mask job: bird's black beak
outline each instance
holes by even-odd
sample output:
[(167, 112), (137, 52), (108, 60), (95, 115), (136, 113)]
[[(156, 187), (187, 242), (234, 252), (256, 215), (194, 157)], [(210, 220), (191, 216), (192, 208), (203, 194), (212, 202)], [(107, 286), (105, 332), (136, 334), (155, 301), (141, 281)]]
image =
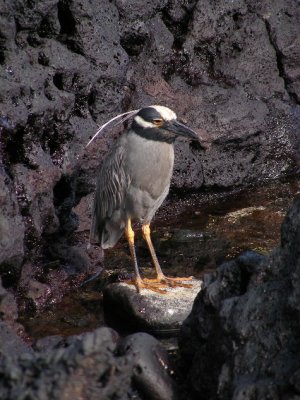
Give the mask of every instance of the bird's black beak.
[(185, 125), (181, 123), (174, 119), (174, 120), (167, 121), (166, 120), (162, 126), (162, 128), (172, 132), (179, 136), (185, 137), (191, 140), (195, 140), (199, 141), (200, 139), (196, 132), (189, 128)]

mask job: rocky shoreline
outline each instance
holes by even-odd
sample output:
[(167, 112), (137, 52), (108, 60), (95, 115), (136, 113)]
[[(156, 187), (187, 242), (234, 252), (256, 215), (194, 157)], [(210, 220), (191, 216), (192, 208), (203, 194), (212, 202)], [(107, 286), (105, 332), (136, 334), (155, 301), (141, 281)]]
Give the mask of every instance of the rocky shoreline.
[(20, 311), (33, 315), (48, 304), (58, 302), (66, 292), (104, 269), (96, 251), (87, 253), (84, 241), (75, 239), (79, 223), (89, 225), (90, 215), (89, 207), (97, 171), (107, 150), (121, 130), (106, 132), (86, 150), (86, 144), (99, 125), (118, 113), (150, 104), (161, 104), (173, 108), (210, 146), (205, 152), (194, 144), (176, 143), (176, 161), (171, 189), (179, 195), (189, 191), (232, 189), (297, 173), (299, 166), (300, 93), (299, 80), (300, 51), (299, 38), (300, 9), (298, 0), (212, 2), (205, 0), (157, 0), (150, 2), (97, 0), (0, 0), (0, 340), (0, 399), (92, 399), (96, 398), (135, 399), (203, 398), (216, 399), (296, 399), (300, 397), (299, 344), (295, 332), (299, 332), (299, 199), (291, 208), (282, 227), (281, 246), (268, 257), (248, 253), (220, 266), (215, 273), (205, 278), (203, 291), (198, 295), (192, 311), (181, 330), (181, 360), (174, 380), (174, 371), (159, 343), (149, 335), (121, 338), (109, 327), (66, 339), (54, 336), (46, 338), (32, 347), (18, 318)]
[(297, 1), (255, 2), (219, 3), (214, 7), (207, 1), (158, 1), (143, 3), (133, 0), (128, 3), (118, 1), (56, 0), (31, 1), (27, 3), (18, 0), (8, 1), (1, 0), (0, 75), (1, 94), (0, 99), (0, 180), (2, 196), (2, 236), (6, 238), (0, 242), (0, 271), (6, 286), (13, 285), (19, 280), (24, 263), (28, 264), (27, 273), (40, 280), (36, 269), (47, 270), (49, 263), (60, 263), (59, 272), (53, 272), (49, 280), (65, 281), (64, 272), (78, 260), (77, 272), (86, 276), (92, 267), (91, 261), (82, 250), (72, 246), (68, 237), (78, 227), (78, 218), (73, 210), (80, 202), (86, 214), (80, 216), (88, 219), (88, 195), (93, 192), (96, 172), (108, 147), (120, 132), (107, 132), (87, 149), (84, 147), (99, 125), (117, 113), (149, 104), (158, 103), (171, 107), (211, 145), (205, 153), (193, 144), (179, 143), (176, 147), (176, 161), (172, 187), (184, 191), (208, 188), (223, 189), (282, 176), (297, 170), (299, 117), (299, 89), (297, 75), (300, 53), (298, 42), (299, 6)]
[(299, 197), (288, 213), (282, 226), (281, 235), (281, 246), (267, 258), (254, 254), (245, 254), (230, 262), (221, 265), (214, 276), (208, 277), (203, 289), (196, 299), (191, 313), (185, 322), (181, 334), (181, 350), (185, 379), (191, 398), (204, 399), (284, 399), (297, 399), (299, 395), (300, 360), (298, 331), (300, 323), (299, 312), (300, 276), (299, 263), (300, 217), (300, 202)]
[[(300, 393), (299, 371), (300, 347), (298, 333), (300, 325), (299, 311), (300, 279), (299, 263), (300, 217), (300, 199), (298, 198), (289, 211), (283, 223), (281, 233), (281, 245), (267, 257), (251, 251), (241, 254), (238, 258), (220, 265), (215, 272), (204, 276), (203, 288), (195, 299), (193, 309), (181, 328), (179, 342), (179, 359), (174, 367), (160, 343), (148, 334), (138, 333), (122, 338), (112, 328), (100, 328), (90, 333), (64, 338), (60, 336), (48, 336), (30, 345), (19, 337), (25, 334), (17, 321), (17, 307), (12, 295), (2, 287), (0, 293), (0, 310), (2, 317), (0, 328), (0, 397), (7, 399), (21, 399), (24, 393), (36, 399), (71, 399), (75, 395), (85, 399), (101, 398), (108, 399), (112, 396), (117, 399), (257, 399), (297, 399)], [(157, 311), (154, 312), (154, 323), (157, 327)], [(145, 320), (149, 325), (149, 314)]]

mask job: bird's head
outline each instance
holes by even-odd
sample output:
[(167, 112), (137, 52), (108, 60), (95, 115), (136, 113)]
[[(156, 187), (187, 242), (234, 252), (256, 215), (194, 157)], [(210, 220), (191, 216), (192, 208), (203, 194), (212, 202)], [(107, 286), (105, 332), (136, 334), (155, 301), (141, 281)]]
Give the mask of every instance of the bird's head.
[(140, 109), (133, 119), (132, 128), (136, 133), (146, 138), (156, 140), (165, 141), (170, 143), (174, 142), (177, 137), (184, 137), (193, 140), (199, 141), (199, 136), (191, 129), (177, 120), (176, 114), (170, 109), (163, 106), (153, 105)]
[(106, 128), (112, 123), (114, 122), (116, 126), (133, 117), (132, 128), (135, 133), (147, 139), (161, 141), (169, 143), (173, 143), (177, 137), (184, 137), (190, 140), (197, 140), (201, 148), (206, 149), (209, 147), (205, 145), (195, 131), (178, 121), (175, 113), (170, 109), (164, 106), (154, 105), (151, 106), (145, 107), (138, 110), (127, 111), (112, 118), (101, 126), (89, 141), (86, 146), (86, 147)]

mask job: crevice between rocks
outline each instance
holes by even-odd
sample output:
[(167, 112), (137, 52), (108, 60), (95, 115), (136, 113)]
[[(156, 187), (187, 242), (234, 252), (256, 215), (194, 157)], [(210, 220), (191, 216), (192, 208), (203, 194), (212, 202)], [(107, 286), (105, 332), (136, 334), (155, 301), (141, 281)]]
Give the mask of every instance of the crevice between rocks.
[(279, 49), (275, 40), (272, 34), (270, 22), (266, 19), (258, 15), (259, 18), (264, 22), (268, 36), (270, 44), (274, 49), (276, 56), (277, 67), (279, 75), (283, 80), (285, 89), (289, 97), (293, 103), (298, 104), (297, 98), (294, 93), (292, 93), (289, 89), (289, 79), (286, 75), (283, 61), (283, 57), (284, 57), (282, 53)]
[(62, 34), (73, 35), (75, 32), (75, 27), (76, 23), (69, 6), (69, 2), (64, 0), (60, 0), (57, 5), (58, 13), (58, 19), (61, 27), (60, 32)]
[(194, 14), (193, 12), (197, 2), (192, 0), (190, 3), (189, 7), (182, 5), (183, 10), (184, 9), (185, 13), (184, 17), (179, 21), (173, 22), (175, 21), (171, 18), (170, 11), (171, 4), (170, 0), (167, 5), (162, 10), (162, 20), (167, 27), (174, 36), (174, 41), (173, 48), (177, 50), (181, 50), (184, 42), (189, 31), (189, 26)]
[(3, 34), (0, 29), (0, 65), (4, 65), (6, 60), (5, 52), (6, 50), (5, 41), (6, 43), (4, 34)]
[(82, 49), (80, 44), (74, 39), (76, 35), (76, 20), (74, 16), (70, 7), (71, 3), (69, 0), (60, 0), (57, 6), (57, 13), (58, 19), (60, 26), (60, 34), (56, 39), (63, 44), (73, 53), (78, 54), (87, 58)]

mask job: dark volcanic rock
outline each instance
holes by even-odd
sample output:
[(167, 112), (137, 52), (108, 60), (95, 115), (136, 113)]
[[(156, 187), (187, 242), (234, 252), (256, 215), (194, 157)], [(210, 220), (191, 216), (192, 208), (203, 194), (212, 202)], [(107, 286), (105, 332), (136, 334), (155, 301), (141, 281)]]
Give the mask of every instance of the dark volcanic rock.
[(24, 225), (20, 213), (15, 193), (14, 192), (13, 183), (0, 164), (0, 243), (0, 275), (6, 285), (9, 285), (20, 277), (20, 269), (24, 254), (24, 247), (23, 243), (24, 237)]
[[(17, 278), (24, 254), (48, 259), (48, 244), (69, 236), (78, 227), (78, 220), (72, 210), (82, 198), (93, 191), (96, 173), (105, 153), (117, 133), (107, 132), (87, 149), (83, 147), (99, 125), (118, 112), (155, 103), (170, 106), (212, 145), (205, 152), (195, 144), (183, 142), (176, 144), (176, 160), (173, 183), (174, 188), (230, 187), (268, 178), (274, 178), (292, 171), (294, 167), (295, 132), (299, 129), (299, 63), (300, 47), (298, 39), (299, 2), (295, 0), (219, 2), (214, 4), (207, 0), (139, 2), (82, 0), (0, 1), (0, 120), (1, 126), (0, 155), (5, 171), (1, 200), (4, 221), (1, 225), (4, 235), (0, 236), (0, 272), (12, 275), (11, 285)], [(60, 263), (70, 265), (74, 261), (60, 255)]]
[(204, 289), (196, 298), (192, 312), (184, 324), (181, 337), (182, 364), (187, 387), (192, 399), (236, 399), (298, 398), (300, 346), (298, 333), (300, 326), (299, 309), (300, 281), (299, 263), (300, 217), (300, 200), (297, 199), (288, 214), (282, 226), (281, 247), (268, 258), (264, 258), (253, 253), (247, 253), (239, 257), (234, 261), (221, 265), (214, 276), (208, 276), (204, 281)]
[[(138, 73), (133, 76), (136, 87), (133, 103), (148, 102), (154, 97), (161, 102), (167, 102), (176, 109), (182, 110), (180, 114), (197, 128), (205, 128), (208, 132), (208, 136), (213, 143), (210, 150), (203, 154), (189, 145), (177, 147), (177, 158), (175, 166), (174, 185), (194, 187), (218, 185), (227, 187), (255, 180), (258, 174), (261, 178), (275, 176), (287, 170), (291, 164), (290, 156), (293, 151), (293, 127), (297, 122), (293, 120), (294, 99), (285, 88), (285, 76), (277, 65), (286, 61), (276, 49), (276, 42), (271, 38), (284, 37), (292, 46), (294, 58), (299, 57), (299, 48), (295, 49), (296, 34), (290, 26), (286, 28), (294, 39), (288, 39), (282, 31), (283, 25), (271, 37), (268, 22), (281, 20), (287, 11), (297, 26), (299, 18), (299, 5), (293, 1), (288, 4), (278, 1), (273, 10), (273, 2), (260, 2), (265, 5), (253, 10), (250, 2), (242, 1), (232, 3), (220, 2), (216, 4), (205, 0), (191, 3), (195, 6), (191, 12), (182, 1), (181, 6), (170, 3), (164, 10), (163, 21), (174, 36), (174, 43), (172, 47), (165, 41), (165, 52), (172, 61), (159, 57), (159, 52), (150, 44), (139, 56), (138, 61), (143, 70), (142, 75)], [(285, 149), (286, 154), (279, 161), (278, 148)], [(162, 32), (152, 32), (153, 37), (158, 37)], [(160, 74), (161, 66), (163, 71), (163, 80)], [(177, 10), (181, 7), (181, 15)]]
[(17, 318), (18, 317), (17, 306), (16, 302), (12, 293), (8, 292), (2, 285), (1, 278), (0, 279), (0, 317), (1, 319), (6, 321), (7, 322), (13, 323)]
[(0, 389), (0, 395), (1, 399), (13, 400), (21, 398), (26, 393), (27, 398), (61, 400), (81, 399), (86, 400), (130, 399), (169, 400), (173, 399), (173, 384), (170, 377), (171, 371), (167, 357), (160, 344), (151, 336), (144, 334), (133, 335), (120, 342), (116, 332), (107, 328), (102, 328), (90, 333), (60, 341), (56, 337), (52, 344), (48, 340), (48, 348), (39, 353), (30, 352), (3, 354), (0, 358), (0, 372), (1, 376)]
[(6, 355), (6, 356), (17, 355), (24, 352), (31, 352), (30, 346), (24, 343), (24, 342), (18, 335), (24, 334), (24, 328), (20, 324), (16, 322), (18, 317), (17, 303), (12, 293), (3, 288), (0, 277), (0, 358)]
[(133, 377), (133, 381), (143, 398), (147, 399), (170, 400), (175, 398), (175, 385), (171, 377), (172, 372), (166, 351), (162, 347), (156, 339), (145, 333), (136, 333), (125, 338), (118, 347), (118, 353), (121, 355), (129, 355), (134, 357)]
[[(0, 360), (6, 357), (11, 357), (12, 355), (17, 356), (23, 353), (33, 353), (30, 347), (17, 335), (15, 330), (7, 325), (7, 324), (0, 320)], [(1, 382), (0, 384), (0, 394), (1, 392)]]
[(20, 335), (24, 334), (24, 327), (17, 322), (18, 316), (18, 309), (16, 300), (13, 294), (7, 290), (2, 286), (1, 277), (0, 279), (0, 353), (5, 354), (10, 354), (14, 351), (17, 352), (22, 349), (27, 347), (23, 342), (16, 334)]
[(138, 331), (144, 331), (153, 333), (159, 336), (176, 336), (184, 320), (190, 313), (194, 299), (201, 288), (202, 281), (193, 279), (193, 280), (186, 282), (191, 284), (193, 288), (174, 287), (176, 288), (166, 288), (166, 294), (160, 294), (143, 288), (141, 294), (137, 293), (135, 286), (124, 283), (115, 283), (110, 285), (104, 290), (103, 299), (105, 318), (109, 325), (114, 327), (119, 330), (127, 332)]

